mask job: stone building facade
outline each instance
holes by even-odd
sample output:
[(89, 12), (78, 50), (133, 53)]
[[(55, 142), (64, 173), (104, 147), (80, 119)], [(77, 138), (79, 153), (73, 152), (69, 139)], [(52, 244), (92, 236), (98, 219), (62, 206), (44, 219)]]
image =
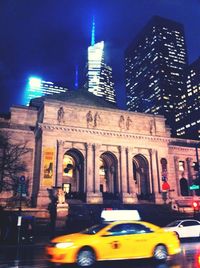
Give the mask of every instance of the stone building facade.
[[(117, 200), (122, 203), (134, 204), (140, 201), (164, 203), (163, 192), (168, 191), (168, 199), (172, 200), (182, 198), (186, 196), (197, 196), (198, 192), (189, 190), (196, 176), (193, 166), (196, 161), (196, 154), (195, 147), (199, 141), (170, 138), (170, 130), (165, 124), (165, 118), (161, 116), (130, 112), (106, 106), (96, 101), (96, 97), (85, 94), (73, 96), (71, 92), (69, 97), (61, 100), (50, 98), (41, 98), (37, 104), (28, 107), (20, 106), (11, 106), (9, 119), (0, 118), (0, 131), (11, 133), (13, 140), (26, 142), (31, 151), (26, 155), (27, 171), (23, 174), (29, 181), (29, 197), (32, 201), (32, 206), (41, 207), (46, 207), (49, 202), (49, 192), (53, 189), (63, 189), (66, 198), (79, 200), (83, 202), (97, 204), (102, 203), (106, 200)], [(8, 194), (0, 193), (0, 199), (9, 198)], [(167, 182), (170, 188), (164, 189), (162, 183)]]

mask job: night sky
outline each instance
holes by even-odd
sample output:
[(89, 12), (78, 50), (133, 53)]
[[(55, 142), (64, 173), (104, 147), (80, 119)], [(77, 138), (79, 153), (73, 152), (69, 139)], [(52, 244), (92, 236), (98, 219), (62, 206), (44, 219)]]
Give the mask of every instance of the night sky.
[(87, 58), (87, 48), (90, 44), (92, 17), (95, 16), (96, 30), (96, 42), (104, 40), (106, 44), (105, 51), (105, 55), (106, 63), (113, 68), (113, 74), (118, 103), (121, 108), (125, 107), (124, 51), (137, 34), (145, 25), (153, 15), (157, 15), (174, 20), (183, 24), (185, 28), (185, 32), (189, 63), (197, 59), (200, 55), (200, 0), (92, 0), (0, 0), (0, 88), (1, 92), (0, 103), (0, 113), (9, 111), (9, 107), (16, 104), (22, 104), (22, 98), (29, 75), (42, 77), (46, 81), (60, 82), (65, 85), (70, 89), (74, 89), (75, 71), (75, 66), (78, 65), (80, 82), (82, 81)]

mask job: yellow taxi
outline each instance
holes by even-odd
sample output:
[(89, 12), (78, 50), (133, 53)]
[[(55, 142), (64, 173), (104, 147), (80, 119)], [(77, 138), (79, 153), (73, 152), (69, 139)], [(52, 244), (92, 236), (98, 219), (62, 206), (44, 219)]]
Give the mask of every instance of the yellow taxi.
[(81, 232), (72, 234), (65, 235), (52, 239), (50, 243), (46, 247), (46, 251), (50, 262), (58, 264), (69, 263), (75, 263), (82, 267), (92, 266), (96, 261), (115, 260), (129, 259), (148, 258), (154, 257), (153, 258), (160, 261), (165, 261), (170, 256), (180, 253), (181, 249), (179, 240), (174, 232), (168, 232), (163, 229), (162, 228), (150, 223), (142, 221), (117, 221), (113, 222), (103, 222), (97, 225), (91, 227)]

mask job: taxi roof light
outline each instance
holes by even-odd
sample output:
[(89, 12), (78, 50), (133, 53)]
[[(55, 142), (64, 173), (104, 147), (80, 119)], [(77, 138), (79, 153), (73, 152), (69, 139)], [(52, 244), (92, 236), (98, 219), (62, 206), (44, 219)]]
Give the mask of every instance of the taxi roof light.
[(103, 210), (101, 214), (101, 218), (105, 221), (110, 221), (127, 220), (141, 220), (141, 218), (138, 211), (136, 210)]

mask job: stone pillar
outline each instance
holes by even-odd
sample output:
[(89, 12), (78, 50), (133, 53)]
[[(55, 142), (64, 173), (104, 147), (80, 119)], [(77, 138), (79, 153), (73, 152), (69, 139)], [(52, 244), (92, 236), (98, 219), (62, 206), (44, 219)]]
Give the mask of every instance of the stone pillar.
[(58, 201), (57, 206), (57, 214), (56, 223), (56, 227), (65, 227), (66, 221), (66, 217), (68, 214), (68, 205), (65, 200), (65, 195), (63, 189), (61, 187), (57, 187), (59, 188), (56, 188), (56, 193)]
[(182, 195), (181, 194), (180, 188), (179, 175), (179, 162), (178, 164), (179, 158), (176, 156), (174, 156), (174, 164), (175, 176), (177, 191), (178, 196)]
[[(87, 203), (94, 203), (94, 204), (98, 203), (102, 203), (102, 195), (99, 193), (101, 192), (95, 193), (95, 177), (97, 170), (95, 162), (96, 164), (97, 158), (96, 162), (94, 158), (95, 154), (95, 147), (93, 144), (89, 143), (87, 144), (86, 145), (87, 152), (86, 167), (87, 184), (86, 187), (87, 191), (86, 192), (86, 199)], [(94, 166), (95, 165), (95, 168)]]
[(121, 194), (122, 202), (125, 203), (134, 203), (135, 199), (134, 201), (133, 194), (132, 196), (129, 192), (128, 194), (128, 164), (127, 151), (125, 147), (124, 146), (120, 146), (119, 148), (120, 156), (120, 176), (121, 190)]
[(99, 168), (99, 156), (100, 158), (99, 152), (100, 146), (99, 144), (95, 144), (94, 147), (94, 163), (95, 161), (94, 167), (95, 183), (94, 188), (95, 186), (95, 193), (99, 192), (100, 190), (100, 183)]
[[(37, 207), (43, 208), (47, 208), (50, 201), (50, 196), (49, 194), (52, 188), (50, 188), (54, 185), (45, 185), (43, 184), (44, 180), (44, 151), (46, 147), (43, 143), (43, 138), (40, 147), (41, 145), (41, 156), (40, 161), (41, 165), (39, 166), (38, 167), (39, 174), (40, 180), (39, 189), (37, 197)], [(55, 150), (54, 161), (54, 181), (52, 181), (52, 184), (55, 184), (55, 176), (56, 178), (55, 171), (55, 162), (56, 164), (55, 158), (56, 152)]]
[(159, 184), (159, 177), (157, 163), (158, 165), (157, 158), (157, 151), (155, 149), (151, 149), (149, 150), (150, 160), (150, 168), (152, 184), (152, 192), (154, 195), (155, 199), (155, 203), (163, 203), (162, 197), (160, 193)]
[(127, 153), (128, 169), (128, 192), (130, 196), (131, 194), (133, 203), (137, 203), (138, 200), (137, 199), (136, 192), (135, 181), (133, 177), (133, 152), (132, 148), (127, 148)]
[(66, 224), (66, 218), (68, 214), (69, 207), (70, 206), (66, 203), (62, 204), (57, 204), (57, 214), (56, 223), (56, 227), (60, 228), (62, 228), (60, 227), (65, 228)]
[(90, 143), (89, 143), (86, 145), (87, 151), (86, 167), (87, 173), (86, 172), (87, 178), (87, 193), (93, 193), (94, 191), (94, 172), (93, 174), (94, 170), (93, 153), (93, 145)]
[[(193, 179), (195, 179), (193, 169), (192, 170), (193, 159), (191, 158), (187, 158), (186, 161), (187, 165), (187, 169), (188, 173), (187, 172), (188, 182), (188, 187), (193, 184)], [(194, 196), (196, 195), (195, 190), (189, 190), (190, 194), (190, 195)]]
[(60, 140), (57, 140), (57, 151), (56, 168), (56, 179), (55, 186), (58, 187), (62, 187), (63, 171), (63, 151), (64, 141)]
[(193, 180), (194, 174), (192, 166), (193, 162), (192, 158), (188, 158), (186, 159), (187, 167), (187, 172), (188, 170), (187, 176), (189, 180), (190, 184), (191, 183), (193, 182), (192, 178)]
[(99, 171), (100, 167), (99, 166), (100, 150), (101, 145), (99, 144), (94, 144), (94, 198), (96, 201), (96, 203), (98, 199), (98, 203), (102, 203), (103, 202), (102, 193), (100, 191), (100, 178)]
[(120, 152), (121, 158), (120, 156), (121, 164), (120, 162), (121, 170), (121, 184), (122, 188), (121, 186), (122, 193), (128, 193), (127, 184), (127, 169), (126, 154), (126, 148), (123, 146), (121, 146), (120, 148)]

